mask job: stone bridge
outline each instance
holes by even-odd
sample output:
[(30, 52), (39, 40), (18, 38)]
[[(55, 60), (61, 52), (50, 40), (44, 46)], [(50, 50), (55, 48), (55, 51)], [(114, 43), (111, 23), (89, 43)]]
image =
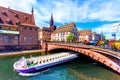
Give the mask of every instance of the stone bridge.
[(96, 60), (112, 69), (120, 74), (120, 53), (119, 52), (115, 52), (111, 50), (101, 48), (93, 46), (84, 45), (72, 44), (57, 43), (47, 43), (43, 45), (44, 49), (47, 51), (53, 50), (56, 49), (66, 49), (78, 52), (85, 55), (90, 57), (94, 59), (95, 60)]

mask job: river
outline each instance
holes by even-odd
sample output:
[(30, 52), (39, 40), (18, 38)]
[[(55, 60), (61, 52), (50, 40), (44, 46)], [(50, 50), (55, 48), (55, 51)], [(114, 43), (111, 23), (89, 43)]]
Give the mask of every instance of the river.
[[(18, 60), (21, 56), (12, 56), (10, 57), (0, 57), (0, 80), (120, 80), (120, 76), (117, 74), (102, 66), (100, 65), (102, 64), (97, 64), (97, 63), (93, 61), (89, 61), (89, 59), (87, 59), (87, 60), (82, 57), (83, 58), (79, 57), (81, 58), (70, 62), (55, 66), (46, 70), (45, 71), (38, 74), (34, 76), (22, 76), (18, 74), (18, 73), (13, 70), (13, 66), (14, 62)], [(40, 54), (36, 53), (38, 54), (31, 55), (33, 56), (39, 56)], [(25, 57), (29, 57), (30, 55), (24, 55)]]

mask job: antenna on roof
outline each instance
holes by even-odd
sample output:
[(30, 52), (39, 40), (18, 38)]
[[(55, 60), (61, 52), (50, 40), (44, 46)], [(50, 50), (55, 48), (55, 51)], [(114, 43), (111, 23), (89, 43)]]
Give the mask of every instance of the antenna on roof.
[(34, 11), (33, 6), (31, 12), (33, 15)]
[(8, 6), (8, 10), (10, 10), (10, 6)]

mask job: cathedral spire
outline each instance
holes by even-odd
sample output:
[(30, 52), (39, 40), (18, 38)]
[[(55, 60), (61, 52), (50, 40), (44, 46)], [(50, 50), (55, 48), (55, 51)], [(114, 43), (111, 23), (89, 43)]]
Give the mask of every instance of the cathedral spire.
[(54, 25), (53, 14), (51, 14), (50, 25), (50, 29), (54, 30), (52, 31), (56, 30), (56, 26)]
[(51, 14), (50, 25), (50, 26), (54, 25), (53, 14)]

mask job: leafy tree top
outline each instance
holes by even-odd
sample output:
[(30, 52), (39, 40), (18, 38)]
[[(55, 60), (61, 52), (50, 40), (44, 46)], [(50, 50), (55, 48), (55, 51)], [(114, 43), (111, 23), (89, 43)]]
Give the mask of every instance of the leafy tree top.
[(74, 38), (74, 34), (70, 33), (67, 37), (67, 41), (72, 41)]

